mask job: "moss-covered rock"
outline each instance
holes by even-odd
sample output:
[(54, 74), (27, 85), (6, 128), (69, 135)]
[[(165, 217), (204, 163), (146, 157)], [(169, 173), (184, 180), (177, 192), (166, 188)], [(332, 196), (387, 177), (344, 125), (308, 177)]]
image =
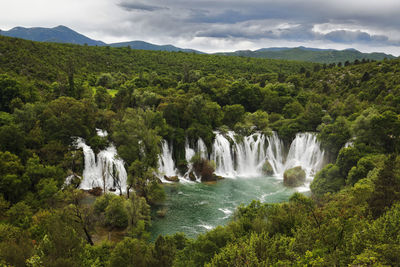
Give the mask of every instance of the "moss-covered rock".
[(292, 187), (297, 187), (303, 185), (305, 181), (306, 175), (305, 171), (299, 166), (296, 166), (296, 167), (289, 169), (285, 170), (284, 174), (284, 178), (283, 182), (285, 186)]
[(262, 171), (264, 175), (268, 176), (272, 176), (274, 174), (274, 170), (273, 170), (272, 166), (268, 160), (266, 160), (262, 167)]

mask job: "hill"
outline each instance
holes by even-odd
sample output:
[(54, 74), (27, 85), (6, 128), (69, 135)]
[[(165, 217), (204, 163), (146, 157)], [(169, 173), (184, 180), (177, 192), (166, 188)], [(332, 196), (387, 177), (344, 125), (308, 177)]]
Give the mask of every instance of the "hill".
[(203, 52), (191, 49), (185, 49), (173, 46), (174, 45), (158, 45), (142, 41), (130, 41), (132, 42), (127, 42), (113, 43), (109, 45), (112, 47), (128, 47), (128, 46), (133, 49), (146, 50), (160, 51), (177, 52), (181, 52), (198, 53), (203, 54)]
[(83, 45), (85, 44), (93, 46), (101, 46), (106, 45), (104, 42), (91, 39), (67, 27), (61, 25), (53, 28), (34, 27), (32, 28), (16, 27), (8, 31), (0, 31), (0, 34), (6, 36), (20, 38), (28, 40), (44, 42), (67, 43)]
[(276, 47), (274, 48), (263, 48), (258, 50), (252, 51), (249, 50), (237, 51), (230, 53), (217, 53), (223, 55), (262, 58), (276, 59), (304, 61), (329, 64), (332, 63), (337, 63), (339, 62), (344, 63), (347, 61), (352, 62), (356, 60), (360, 60), (364, 59), (369, 60), (382, 60), (385, 58), (392, 59), (396, 57), (383, 53), (363, 53), (357, 50), (353, 49), (340, 50), (328, 49), (307, 48), (305, 47), (288, 48), (284, 47), (282, 48)]
[(182, 52), (186, 52), (203, 53), (192, 49), (184, 49), (170, 45), (158, 45), (142, 41), (136, 41), (115, 43), (107, 44), (101, 41), (94, 40), (71, 29), (65, 26), (61, 25), (53, 28), (35, 27), (32, 28), (16, 27), (8, 31), (0, 31), (0, 35), (24, 39), (34, 41), (45, 42), (64, 43), (84, 45), (95, 46), (106, 46), (108, 45), (112, 47), (126, 47), (128, 46), (133, 49), (148, 50), (161, 51)]
[(47, 43), (34, 42), (21, 39), (0, 36), (0, 53), (8, 56), (0, 57), (0, 72), (25, 73), (28, 78), (50, 81), (55, 79), (68, 70), (69, 65), (73, 64), (74, 71), (79, 75), (90, 73), (113, 72), (133, 73), (154, 71), (160, 74), (175, 73), (179, 75), (196, 75), (195, 71), (205, 74), (229, 75), (240, 77), (250, 71), (254, 74), (273, 77), (280, 75), (288, 75), (292, 73), (298, 73), (301, 69), (312, 70), (316, 64), (305, 62), (290, 62), (278, 60), (232, 57), (225, 56), (188, 53), (173, 53), (162, 51), (133, 50), (126, 47), (115, 48), (107, 46), (96, 47), (92, 46), (82, 46), (69, 44)]

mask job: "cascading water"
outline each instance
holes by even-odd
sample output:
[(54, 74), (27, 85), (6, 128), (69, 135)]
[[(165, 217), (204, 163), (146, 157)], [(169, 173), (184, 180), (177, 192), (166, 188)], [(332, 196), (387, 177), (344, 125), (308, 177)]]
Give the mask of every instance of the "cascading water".
[(75, 147), (83, 149), (85, 163), (83, 173), (83, 180), (81, 181), (80, 188), (87, 190), (95, 187), (99, 187), (108, 191), (111, 189), (115, 189), (121, 193), (125, 192), (127, 187), (126, 183), (127, 179), (127, 174), (122, 160), (117, 157), (117, 152), (115, 147), (111, 145), (106, 149), (98, 153), (97, 160), (93, 151), (85, 142), (82, 138), (77, 138)]
[(159, 169), (160, 178), (164, 183), (165, 181), (163, 177), (164, 177), (164, 175), (169, 177), (173, 176), (177, 176), (177, 169), (175, 168), (175, 164), (172, 157), (172, 148), (170, 149), (167, 141), (166, 140), (162, 140), (162, 152), (160, 156), (159, 154), (159, 161), (158, 159)]
[(208, 153), (207, 148), (204, 142), (200, 137), (197, 142), (197, 153), (199, 153), (200, 157), (207, 159), (208, 157)]
[[(296, 166), (300, 166), (306, 171), (307, 177), (312, 177), (323, 165), (324, 152), (320, 149), (320, 145), (313, 133), (301, 133), (297, 134), (290, 147), (286, 158), (284, 154), (284, 147), (283, 143), (275, 133), (269, 136), (259, 133), (255, 133), (249, 136), (243, 137), (236, 137), (234, 132), (230, 131), (224, 134), (215, 131), (215, 138), (209, 159), (215, 162), (216, 166), (215, 173), (220, 176), (227, 177), (253, 177), (262, 175), (262, 168), (265, 162), (268, 160), (276, 177), (282, 177), (285, 170)], [(172, 157), (172, 150), (164, 140), (162, 146), (162, 153), (160, 157), (160, 173), (167, 175), (176, 176), (178, 173), (175, 167)], [(189, 162), (196, 153), (200, 154), (202, 158), (208, 158), (207, 148), (202, 139), (199, 139), (194, 149), (189, 146), (188, 140), (186, 140), (185, 149), (185, 158)], [(187, 174), (180, 178), (187, 178)], [(190, 163), (188, 168), (191, 168)]]
[(296, 166), (301, 166), (305, 171), (307, 177), (311, 177), (315, 175), (316, 172), (322, 168), (324, 157), (324, 151), (320, 150), (320, 145), (315, 135), (308, 133), (301, 133), (297, 134), (290, 147), (286, 161), (284, 165), (284, 168), (279, 171), (279, 176), (281, 176), (286, 169), (292, 168)]
[(284, 147), (283, 143), (279, 138), (276, 132), (275, 133), (274, 131), (272, 135), (267, 137), (268, 146), (266, 152), (266, 158), (269, 162), (272, 168), (275, 175), (276, 175), (281, 172), (282, 169), (284, 169), (284, 162), (283, 157), (284, 151)]
[[(234, 166), (233, 153), (231, 149), (231, 144), (229, 140), (225, 138), (223, 134), (217, 133), (214, 141), (212, 154), (211, 155), (211, 160), (215, 161), (216, 167), (215, 174), (225, 177), (236, 177), (236, 171), (234, 170)], [(232, 142), (234, 142), (232, 132), (229, 132), (228, 135)]]

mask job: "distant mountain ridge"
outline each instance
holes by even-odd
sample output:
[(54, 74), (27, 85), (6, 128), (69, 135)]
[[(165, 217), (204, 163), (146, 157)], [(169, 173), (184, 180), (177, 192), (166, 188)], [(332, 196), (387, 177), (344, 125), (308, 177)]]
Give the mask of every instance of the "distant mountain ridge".
[[(219, 55), (262, 58), (304, 61), (319, 63), (335, 63), (348, 61), (351, 62), (357, 59), (360, 60), (364, 59), (377, 60), (381, 60), (385, 58), (391, 59), (396, 57), (383, 53), (364, 53), (352, 48), (343, 50), (311, 48), (301, 46), (292, 48), (288, 47), (280, 47), (262, 48), (254, 51), (248, 50), (244, 50), (232, 52), (227, 52), (215, 53)], [(185, 49), (169, 45), (158, 45), (142, 41), (133, 41), (107, 44), (101, 41), (91, 39), (65, 26), (61, 25), (53, 28), (34, 27), (32, 28), (16, 27), (8, 31), (0, 31), (0, 35), (25, 39), (34, 41), (47, 42), (67, 43), (83, 45), (98, 46), (125, 47), (129, 47), (133, 49), (150, 50), (161, 51), (199, 53), (203, 52), (191, 49)]]
[(130, 41), (132, 42), (127, 42), (113, 43), (109, 45), (112, 47), (125, 47), (129, 46), (133, 49), (150, 50), (164, 51), (175, 52), (179, 52), (179, 51), (183, 52), (204, 53), (199, 51), (191, 49), (185, 49), (176, 47), (172, 45), (157, 45), (142, 41)]
[(391, 59), (396, 58), (392, 55), (381, 53), (363, 53), (353, 48), (342, 50), (329, 49), (309, 48), (301, 46), (296, 48), (280, 47), (264, 48), (253, 51), (249, 50), (245, 50), (230, 52), (216, 53), (220, 55), (249, 57), (262, 58), (275, 59), (292, 60), (313, 62), (318, 63), (336, 63), (340, 62), (344, 63), (346, 61), (352, 62), (356, 60), (368, 59), (371, 60), (382, 60), (385, 58)]
[(53, 28), (33, 27), (33, 28), (16, 27), (8, 31), (0, 31), (0, 35), (11, 37), (20, 38), (34, 41), (45, 42), (67, 43), (83, 45), (98, 46), (124, 47), (129, 46), (133, 49), (151, 50), (162, 51), (170, 51), (177, 52), (179, 51), (186, 52), (203, 53), (192, 49), (185, 49), (173, 46), (174, 45), (157, 45), (149, 43), (142, 41), (138, 41), (115, 43), (107, 44), (101, 41), (94, 40), (87, 37), (65, 26), (61, 25)]
[(91, 39), (81, 34), (74, 31), (67, 27), (61, 25), (53, 28), (34, 27), (32, 28), (16, 27), (8, 31), (0, 31), (0, 34), (6, 36), (20, 38), (35, 41), (46, 42), (67, 43), (84, 45), (85, 44), (93, 46), (102, 46), (106, 45), (104, 42)]

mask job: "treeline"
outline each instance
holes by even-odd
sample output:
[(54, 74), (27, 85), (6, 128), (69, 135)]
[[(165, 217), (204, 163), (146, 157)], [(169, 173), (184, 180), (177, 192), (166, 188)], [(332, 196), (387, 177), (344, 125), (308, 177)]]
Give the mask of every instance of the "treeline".
[[(95, 47), (39, 43), (4, 37), (0, 37), (0, 253), (1, 263), (17, 266), (152, 266), (191, 266), (270, 265), (294, 263), (316, 265), (377, 264), (394, 264), (399, 254), (398, 227), (394, 219), (398, 215), (399, 181), (400, 115), (400, 61), (396, 59), (339, 67), (297, 62), (149, 51), (137, 51), (124, 48)], [(232, 223), (190, 240), (181, 234), (158, 238), (155, 243), (149, 242), (150, 206), (157, 207), (165, 198), (165, 193), (154, 173), (157, 168), (161, 140), (165, 139), (174, 144), (174, 157), (180, 167), (186, 165), (184, 154), (185, 137), (192, 141), (201, 136), (208, 147), (212, 145), (215, 128), (223, 132), (231, 129), (246, 136), (255, 130), (268, 134), (274, 130), (287, 142), (298, 132), (315, 131), (330, 158), (330, 164), (317, 174), (311, 186), (313, 197), (309, 198), (296, 194), (286, 203), (272, 205), (256, 203), (239, 208)], [(95, 199), (76, 189), (83, 169), (83, 153), (72, 145), (76, 137), (82, 137), (97, 152), (113, 142), (125, 163), (128, 174), (128, 196), (104, 195)], [(102, 242), (104, 231), (121, 232), (123, 240)], [(107, 130), (108, 137), (99, 137), (95, 128)], [(64, 185), (65, 177), (75, 177), (70, 185)]]

